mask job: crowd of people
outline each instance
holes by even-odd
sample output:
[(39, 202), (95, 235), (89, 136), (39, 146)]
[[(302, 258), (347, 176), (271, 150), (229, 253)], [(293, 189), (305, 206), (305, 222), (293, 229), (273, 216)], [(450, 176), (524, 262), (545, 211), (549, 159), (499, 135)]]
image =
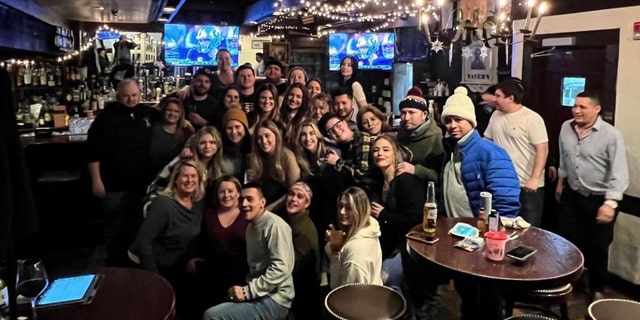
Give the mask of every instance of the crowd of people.
[[(502, 215), (512, 217), (519, 215), (539, 227), (542, 211), (540, 191), (544, 186), (544, 170), (549, 147), (543, 119), (521, 104), (524, 88), (522, 82), (512, 78), (496, 85), (485, 101), (495, 108), (482, 135), (476, 130), (478, 109), (464, 87), (458, 87), (447, 100), (439, 117), (431, 114), (419, 88), (413, 87), (397, 107), (401, 115), (401, 126), (392, 130), (383, 111), (368, 104), (358, 77), (358, 60), (347, 56), (341, 63), (337, 88), (328, 91), (319, 79), (309, 79), (304, 69), (294, 66), (284, 78), (282, 63), (270, 57), (263, 60), (265, 80), (257, 82), (255, 71), (246, 64), (232, 70), (228, 50), (217, 51), (217, 71), (199, 69), (190, 85), (164, 99), (157, 109), (139, 104), (140, 93), (136, 81), (128, 79), (119, 84), (116, 103), (102, 111), (88, 132), (89, 166), (93, 194), (103, 199), (109, 265), (127, 265), (133, 261), (140, 267), (161, 274), (175, 287), (178, 315), (183, 318), (224, 319), (323, 319), (322, 300), (328, 289), (351, 283), (383, 284), (397, 289), (408, 300), (410, 318), (427, 319), (435, 312), (439, 284), (452, 277), (409, 256), (405, 248), (405, 233), (421, 222), (428, 181), (436, 182), (440, 216), (476, 217), (480, 210), (480, 192), (487, 191), (493, 194), (493, 207)], [(603, 256), (611, 237), (616, 207), (628, 182), (621, 133), (598, 118), (598, 96), (582, 92), (576, 101), (573, 121), (566, 123), (560, 136), (560, 161), (557, 193), (567, 212), (564, 234), (580, 245), (586, 256), (594, 292), (603, 290)], [(464, 319), (500, 319), (499, 289), (453, 277), (463, 301), (461, 308)], [(595, 239), (584, 236), (583, 228), (592, 228), (603, 235)], [(584, 139), (598, 139), (590, 148), (576, 149)]]

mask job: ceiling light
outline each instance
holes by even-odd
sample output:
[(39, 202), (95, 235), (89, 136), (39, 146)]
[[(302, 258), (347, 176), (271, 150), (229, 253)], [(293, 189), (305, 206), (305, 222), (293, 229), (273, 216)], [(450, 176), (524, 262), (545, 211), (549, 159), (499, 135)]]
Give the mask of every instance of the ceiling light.
[(168, 7), (163, 8), (163, 12), (166, 13), (171, 13), (175, 11), (176, 9), (175, 7), (171, 7), (167, 6)]
[(156, 21), (161, 22), (167, 22), (168, 20), (169, 19), (165, 17), (161, 17)]

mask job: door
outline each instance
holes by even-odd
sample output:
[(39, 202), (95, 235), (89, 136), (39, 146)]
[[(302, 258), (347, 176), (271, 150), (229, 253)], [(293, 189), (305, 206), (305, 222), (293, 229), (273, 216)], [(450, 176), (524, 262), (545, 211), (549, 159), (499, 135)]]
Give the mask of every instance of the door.
[[(604, 120), (613, 124), (615, 111), (615, 84), (617, 71), (618, 49), (619, 34), (618, 30), (606, 30), (604, 31), (584, 32), (565, 35), (543, 35), (547, 38), (563, 36), (569, 36), (576, 37), (576, 46), (557, 48), (544, 55), (525, 60), (523, 67), (523, 78), (525, 85), (525, 95), (523, 104), (540, 114), (545, 121), (549, 139), (549, 164), (557, 165), (558, 145), (558, 137), (562, 123), (572, 118), (570, 104), (564, 99), (564, 104), (569, 106), (563, 106), (563, 98), (576, 94), (580, 91), (566, 86), (563, 93), (563, 79), (568, 78), (585, 78), (585, 90), (592, 91), (600, 95), (602, 110), (601, 114)], [(530, 44), (525, 50), (525, 58), (529, 57), (532, 52), (540, 52), (543, 48), (534, 48)]]
[[(565, 78), (584, 79), (584, 89), (599, 93), (602, 107), (601, 114), (604, 120), (613, 124), (614, 120), (618, 55), (619, 30), (606, 30), (599, 31), (539, 36), (537, 39), (557, 37), (576, 37), (576, 46), (557, 48), (544, 55), (530, 58), (531, 53), (550, 48), (535, 48), (539, 43), (527, 43), (524, 48), (523, 79), (525, 87), (524, 105), (539, 113), (544, 120), (549, 138), (549, 147), (548, 166), (558, 166), (558, 137), (562, 124), (567, 120), (572, 118), (571, 105), (568, 101), (562, 101), (566, 97), (573, 97), (582, 90), (575, 88), (563, 91), (563, 82)], [(545, 229), (554, 230), (556, 225), (555, 218), (559, 209), (555, 200), (554, 194), (556, 183), (548, 178), (545, 182), (545, 201), (542, 225)]]

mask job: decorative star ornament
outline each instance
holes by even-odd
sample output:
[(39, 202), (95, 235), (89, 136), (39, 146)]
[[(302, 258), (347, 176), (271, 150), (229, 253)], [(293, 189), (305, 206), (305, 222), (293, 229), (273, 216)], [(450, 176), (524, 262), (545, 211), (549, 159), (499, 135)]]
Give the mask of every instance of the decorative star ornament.
[(433, 51), (436, 53), (437, 53), (444, 50), (444, 42), (441, 41), (437, 38), (436, 40), (432, 42), (431, 49)]
[(465, 47), (462, 47), (462, 54), (461, 54), (463, 58), (467, 59), (473, 57), (473, 49), (469, 46)]
[(480, 50), (480, 57), (484, 60), (488, 55), (488, 48), (486, 46), (482, 46)]

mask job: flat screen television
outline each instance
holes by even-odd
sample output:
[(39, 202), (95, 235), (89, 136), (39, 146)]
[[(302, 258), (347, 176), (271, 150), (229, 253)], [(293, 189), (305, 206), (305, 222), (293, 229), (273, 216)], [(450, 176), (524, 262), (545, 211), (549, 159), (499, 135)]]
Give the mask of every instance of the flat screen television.
[(329, 69), (333, 71), (340, 69), (340, 61), (347, 56), (354, 56), (358, 61), (358, 68), (361, 70), (391, 70), (395, 55), (395, 35), (392, 31), (385, 33), (335, 33), (329, 34)]
[(239, 27), (233, 26), (197, 25), (175, 24), (165, 24), (164, 36), (165, 48), (165, 60), (166, 64), (176, 66), (215, 66), (217, 63), (215, 56), (220, 49), (226, 49), (231, 53), (232, 61), (232, 66), (238, 66), (239, 44)]

